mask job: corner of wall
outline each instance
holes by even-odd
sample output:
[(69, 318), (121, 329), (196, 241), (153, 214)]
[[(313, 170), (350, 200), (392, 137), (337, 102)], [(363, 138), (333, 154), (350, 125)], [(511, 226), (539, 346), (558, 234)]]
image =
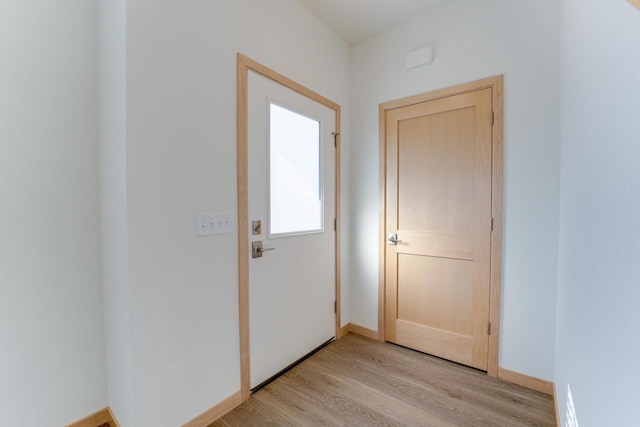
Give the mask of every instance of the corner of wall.
[(100, 190), (101, 251), (102, 268), (106, 366), (108, 403), (119, 416), (123, 426), (134, 426), (133, 393), (133, 371), (131, 329), (131, 301), (129, 285), (128, 248), (128, 228), (126, 136), (126, 0), (100, 0), (98, 14), (99, 64), (99, 103), (98, 107)]

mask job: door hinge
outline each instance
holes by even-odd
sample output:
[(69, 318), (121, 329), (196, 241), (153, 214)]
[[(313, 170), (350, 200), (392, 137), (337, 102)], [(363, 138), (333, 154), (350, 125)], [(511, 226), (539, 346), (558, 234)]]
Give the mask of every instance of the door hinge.
[(491, 126), (494, 126), (495, 122), (495, 113), (493, 112), (491, 112)]
[(490, 231), (493, 231), (494, 229), (494, 218), (491, 218), (489, 222), (490, 227)]
[(334, 301), (334, 313), (337, 314), (337, 301)]
[(491, 322), (488, 322), (487, 333), (489, 335), (491, 335)]
[(334, 147), (338, 148), (337, 147), (338, 136), (341, 135), (339, 134), (341, 133), (333, 132), (332, 133), (333, 137), (334, 135)]
[(334, 231), (337, 231), (337, 218), (334, 218)]

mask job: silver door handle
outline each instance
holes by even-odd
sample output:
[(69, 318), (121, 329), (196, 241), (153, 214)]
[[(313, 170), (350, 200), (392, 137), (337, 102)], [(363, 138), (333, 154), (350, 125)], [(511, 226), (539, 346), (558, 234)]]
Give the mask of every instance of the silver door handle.
[(261, 258), (263, 253), (268, 251), (272, 251), (276, 249), (274, 248), (263, 248), (262, 243), (262, 241), (256, 241), (252, 242), (252, 258)]
[(387, 239), (388, 243), (391, 245), (397, 245), (397, 243), (399, 243), (403, 242), (402, 240), (398, 240), (397, 237), (397, 233), (389, 233)]

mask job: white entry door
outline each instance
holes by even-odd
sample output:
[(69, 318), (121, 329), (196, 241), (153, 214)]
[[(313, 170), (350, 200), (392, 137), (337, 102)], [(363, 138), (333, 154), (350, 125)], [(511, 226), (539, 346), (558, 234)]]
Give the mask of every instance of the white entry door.
[(335, 111), (251, 70), (248, 79), (248, 174), (249, 258), (249, 318), (250, 388), (254, 388), (335, 336), (335, 233), (334, 229), (335, 207), (335, 150), (334, 145)]

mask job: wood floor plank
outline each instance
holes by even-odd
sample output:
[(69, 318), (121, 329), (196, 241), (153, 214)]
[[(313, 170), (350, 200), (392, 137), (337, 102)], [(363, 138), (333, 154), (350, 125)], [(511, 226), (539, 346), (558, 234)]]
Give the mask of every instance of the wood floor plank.
[(292, 427), (297, 425), (292, 419), (283, 416), (273, 408), (265, 404), (260, 399), (251, 399), (242, 405), (227, 414), (219, 420), (210, 425), (213, 426), (275, 426)]
[(345, 421), (336, 411), (332, 410), (335, 406), (339, 406), (335, 403), (336, 397), (328, 396), (323, 390), (313, 390), (308, 387), (299, 388), (300, 378), (298, 378), (299, 373), (295, 372), (290, 375), (284, 375), (279, 383), (276, 387), (267, 386), (264, 391), (255, 395), (256, 399), (263, 399), (263, 396), (269, 394), (276, 399), (280, 399), (287, 402), (292, 416), (296, 418), (298, 425), (305, 425), (314, 426), (318, 425), (329, 426), (343, 426)]
[(359, 402), (344, 389), (339, 387), (339, 383), (333, 378), (323, 376), (308, 369), (301, 364), (296, 370), (283, 376), (282, 386), (293, 388), (300, 390), (304, 386), (304, 393), (308, 398), (309, 404), (321, 407), (326, 411), (338, 416), (348, 425), (394, 426), (394, 420), (386, 415)]
[(407, 378), (416, 378), (421, 384), (433, 386), (435, 393), (443, 393), (453, 399), (458, 399), (476, 407), (479, 412), (484, 408), (492, 413), (503, 414), (509, 421), (504, 425), (517, 425), (521, 423), (528, 426), (547, 425), (548, 423), (550, 397), (543, 394), (499, 381), (488, 377), (485, 373), (404, 348), (396, 346), (392, 352), (374, 342), (362, 337), (354, 337), (358, 345), (351, 343), (338, 343), (327, 350), (357, 361), (361, 365), (370, 365), (377, 372), (389, 372)]
[(498, 425), (507, 421), (502, 419), (496, 414), (482, 408), (478, 410), (452, 394), (412, 378), (404, 378), (395, 374), (386, 372), (371, 368), (355, 360), (342, 357), (326, 352), (317, 356), (318, 358), (332, 364), (332, 369), (344, 376), (356, 376), (364, 384), (370, 387), (382, 390), (386, 393), (391, 394), (407, 403), (424, 410), (436, 417), (450, 421), (456, 426), (475, 425)]
[(366, 408), (371, 413), (377, 413), (379, 417), (389, 418), (392, 425), (399, 423), (405, 425), (420, 425), (421, 422), (429, 424), (455, 427), (455, 425), (440, 417), (428, 411), (427, 408), (411, 405), (397, 397), (397, 392), (388, 393), (370, 386), (363, 382), (337, 372), (319, 362), (317, 358), (312, 358), (304, 369), (308, 370), (307, 375), (326, 387), (332, 389), (334, 393), (348, 396), (356, 402), (359, 408)]
[[(491, 411), (505, 409), (510, 413), (526, 407), (525, 412), (536, 411), (541, 408), (546, 411), (551, 400), (549, 396), (512, 385), (487, 377), (485, 373), (404, 348), (397, 346), (396, 351), (390, 352), (375, 343), (356, 337), (359, 341), (357, 346), (348, 346), (346, 353), (347, 357), (356, 359), (361, 363), (371, 363), (378, 371), (389, 371), (397, 374), (416, 378), (425, 384), (429, 384), (455, 397), (464, 398), (465, 401), (490, 406), (495, 405)], [(339, 352), (343, 351), (343, 345), (337, 345), (330, 350)]]
[(382, 343), (349, 333), (340, 340), (331, 344), (254, 394), (249, 400), (214, 423), (209, 427), (248, 426), (432, 426), (436, 427), (459, 426), (550, 427), (555, 425), (553, 402), (549, 396), (490, 378), (485, 373), (411, 350), (386, 343)]
[(285, 413), (290, 420), (297, 425), (320, 426), (341, 426), (340, 420), (319, 406), (306, 401), (307, 399), (300, 395), (284, 387), (267, 387), (254, 397), (266, 405), (281, 413)]

